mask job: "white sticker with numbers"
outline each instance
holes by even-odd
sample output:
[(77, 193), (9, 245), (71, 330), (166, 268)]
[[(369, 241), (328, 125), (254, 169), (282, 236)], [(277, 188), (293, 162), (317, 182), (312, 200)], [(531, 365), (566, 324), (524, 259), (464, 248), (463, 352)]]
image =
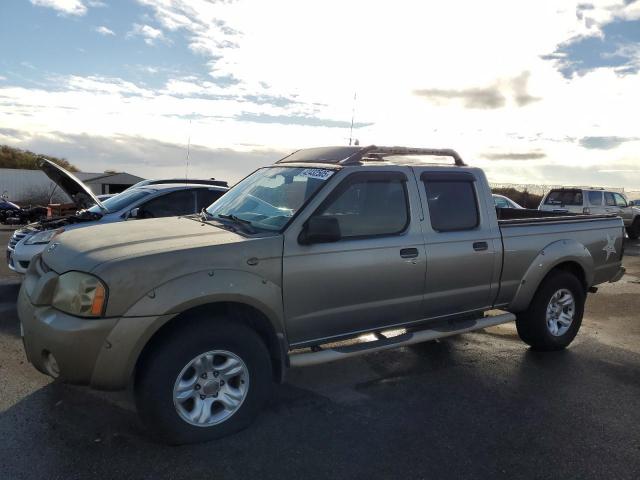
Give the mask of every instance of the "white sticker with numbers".
[(325, 169), (315, 169), (309, 168), (311, 169), (305, 169), (299, 174), (302, 176), (316, 179), (325, 180), (331, 177), (334, 173), (334, 171)]

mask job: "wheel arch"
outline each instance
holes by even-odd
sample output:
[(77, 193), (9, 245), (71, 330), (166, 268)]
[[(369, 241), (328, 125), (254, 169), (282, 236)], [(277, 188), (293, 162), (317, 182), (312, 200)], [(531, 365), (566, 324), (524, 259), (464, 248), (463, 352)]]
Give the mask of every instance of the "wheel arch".
[(548, 245), (534, 258), (523, 277), (514, 298), (506, 310), (516, 313), (526, 310), (538, 289), (551, 272), (558, 270), (565, 271), (576, 276), (586, 292), (593, 282), (594, 262), (589, 250), (583, 245), (574, 240), (559, 240)]
[(147, 340), (137, 356), (131, 372), (134, 380), (137, 371), (150, 351), (158, 345), (169, 338), (177, 329), (184, 328), (187, 323), (207, 321), (215, 321), (214, 316), (222, 316), (235, 322), (241, 323), (256, 331), (266, 345), (272, 360), (273, 380), (282, 383), (286, 369), (287, 351), (285, 335), (281, 332), (276, 332), (273, 323), (265, 313), (250, 304), (237, 301), (219, 301), (203, 304), (190, 308), (173, 317), (158, 327)]

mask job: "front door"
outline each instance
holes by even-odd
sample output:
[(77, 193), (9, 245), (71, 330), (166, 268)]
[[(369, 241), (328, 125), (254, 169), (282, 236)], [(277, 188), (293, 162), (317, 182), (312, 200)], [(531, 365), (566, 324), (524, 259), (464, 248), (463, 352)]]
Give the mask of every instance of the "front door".
[[(307, 344), (320, 343), (331, 338), (411, 321), (420, 318), (425, 276), (425, 255), (420, 222), (421, 211), (416, 187), (411, 170), (407, 168), (397, 167), (393, 170), (358, 172), (349, 174), (343, 170), (340, 182), (325, 198), (317, 200), (285, 233), (283, 268), (284, 311), (290, 344)], [(341, 233), (341, 241), (300, 245), (297, 239), (304, 223), (311, 215), (337, 218)]]

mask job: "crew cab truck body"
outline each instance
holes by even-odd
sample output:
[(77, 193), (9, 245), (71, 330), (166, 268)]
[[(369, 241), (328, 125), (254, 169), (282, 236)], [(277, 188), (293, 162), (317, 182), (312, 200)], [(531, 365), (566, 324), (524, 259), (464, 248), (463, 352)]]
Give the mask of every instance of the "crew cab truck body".
[[(123, 389), (133, 382), (138, 412), (151, 430), (170, 443), (182, 443), (211, 439), (245, 428), (260, 409), (274, 380), (281, 381), (287, 367), (307, 365), (479, 329), (515, 320), (520, 337), (535, 349), (550, 350), (564, 348), (572, 341), (580, 326), (586, 294), (596, 285), (622, 277), (623, 221), (615, 216), (562, 216), (531, 210), (500, 209), (499, 221), (484, 172), (466, 166), (454, 151), (373, 146), (318, 148), (298, 151), (272, 166), (255, 171), (200, 215), (106, 225), (60, 234), (30, 266), (20, 292), (18, 306), (28, 358), (38, 370), (68, 382), (86, 384), (99, 389)], [(456, 166), (419, 163), (415, 156), (453, 156)], [(358, 342), (364, 333), (373, 334), (375, 341)]]

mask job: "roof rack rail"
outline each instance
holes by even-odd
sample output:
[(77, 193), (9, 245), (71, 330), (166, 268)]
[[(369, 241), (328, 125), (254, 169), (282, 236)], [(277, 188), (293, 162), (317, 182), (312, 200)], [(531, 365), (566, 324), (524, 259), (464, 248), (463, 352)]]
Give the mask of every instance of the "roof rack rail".
[(394, 146), (390, 147), (371, 145), (366, 147), (354, 146), (320, 147), (303, 149), (294, 152), (275, 163), (321, 163), (339, 165), (353, 165), (368, 161), (383, 161), (385, 157), (396, 156), (423, 155), (452, 157), (456, 166), (467, 166), (456, 151), (451, 149), (415, 148)]
[(456, 151), (452, 149), (415, 148), (409, 147), (400, 147), (396, 146), (392, 147), (379, 147), (374, 145), (370, 145), (361, 149), (360, 151), (337, 163), (344, 165), (351, 165), (366, 161), (382, 161), (385, 157), (394, 156), (423, 155), (452, 157), (456, 166), (467, 166)]

